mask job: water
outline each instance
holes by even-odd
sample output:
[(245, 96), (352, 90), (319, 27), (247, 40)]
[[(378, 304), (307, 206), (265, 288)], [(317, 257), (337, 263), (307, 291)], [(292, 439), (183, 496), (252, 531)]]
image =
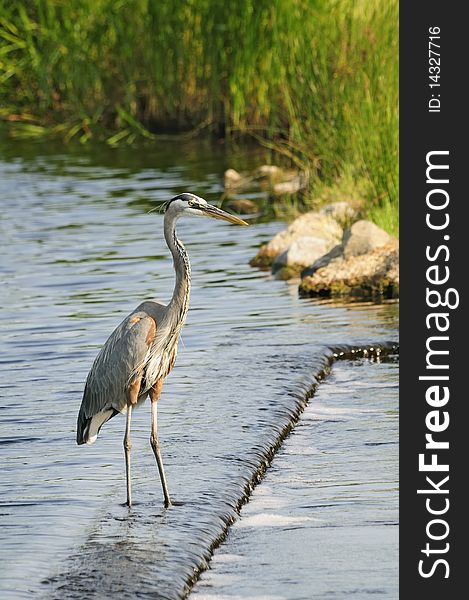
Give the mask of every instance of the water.
[(193, 591), (194, 600), (228, 600), (256, 598), (307, 600), (329, 598), (365, 599), (373, 595), (391, 600), (398, 598), (397, 580), (398, 548), (397, 506), (398, 458), (397, 364), (393, 362), (378, 364), (363, 360), (355, 362), (338, 363), (305, 410), (300, 422), (279, 451), (262, 484), (255, 489), (251, 499), (241, 512), (241, 518), (233, 525), (226, 540), (215, 554), (210, 570), (204, 573)]
[[(195, 572), (210, 556), (210, 548), (235, 516), (237, 504), (265, 454), (289, 419), (298, 397), (311, 384), (312, 374), (322, 365), (325, 345), (396, 339), (397, 305), (320, 303), (298, 298), (296, 286), (277, 281), (247, 266), (258, 245), (284, 226), (277, 222), (257, 223), (248, 228), (237, 228), (218, 221), (191, 218), (180, 223), (179, 234), (189, 250), (193, 271), (191, 307), (174, 371), (167, 380), (159, 406), (159, 432), (171, 495), (180, 504), (169, 511), (163, 509), (160, 485), (149, 442), (149, 406), (137, 411), (133, 420), (133, 477), (135, 506), (130, 515), (125, 507), (125, 480), (122, 443), (125, 419), (118, 417), (106, 424), (96, 445), (82, 448), (75, 445), (75, 422), (86, 375), (99, 348), (117, 323), (144, 298), (170, 299), (173, 283), (172, 265), (162, 238), (162, 215), (148, 212), (156, 203), (182, 191), (193, 191), (213, 200), (219, 195), (222, 171), (229, 165), (237, 168), (258, 157), (239, 152), (229, 155), (221, 148), (166, 139), (151, 151), (92, 149), (65, 153), (33, 146), (2, 148), (4, 159), (0, 163), (1, 306), (0, 329), (2, 487), (1, 492), (1, 597), (14, 599), (42, 595), (60, 598), (178, 598)], [(382, 494), (383, 504), (396, 497), (393, 489)], [(386, 452), (375, 456), (384, 463), (390, 459)], [(389, 574), (390, 590), (396, 574)]]

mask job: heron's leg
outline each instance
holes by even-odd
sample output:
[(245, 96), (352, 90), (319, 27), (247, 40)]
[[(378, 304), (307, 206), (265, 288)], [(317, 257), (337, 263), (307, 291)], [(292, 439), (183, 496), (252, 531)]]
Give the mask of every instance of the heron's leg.
[(171, 504), (169, 493), (160, 450), (160, 445), (157, 433), (157, 402), (162, 385), (163, 384), (157, 386), (156, 390), (150, 392), (151, 404), (151, 416), (152, 416), (150, 441), (156, 460), (163, 490), (165, 507), (168, 508)]
[(132, 410), (132, 404), (129, 404), (127, 410), (126, 429), (124, 439), (125, 458), (126, 466), (127, 497), (127, 504), (130, 508), (132, 503), (131, 496), (131, 460), (130, 462), (131, 448), (132, 446), (130, 436), (130, 430)]

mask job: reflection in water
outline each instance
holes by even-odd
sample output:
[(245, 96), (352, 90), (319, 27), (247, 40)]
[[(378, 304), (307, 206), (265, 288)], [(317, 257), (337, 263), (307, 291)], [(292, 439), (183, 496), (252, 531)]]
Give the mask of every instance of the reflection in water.
[[(189, 151), (167, 141), (155, 152), (118, 151), (96, 157), (79, 155), (23, 156), (8, 155), (0, 165), (0, 234), (2, 239), (0, 304), (1, 434), (4, 467), (1, 494), (1, 596), (16, 599), (40, 592), (61, 598), (84, 597), (78, 590), (95, 589), (101, 599), (118, 592), (120, 597), (154, 597), (176, 598), (201, 561), (209, 558), (209, 547), (235, 513), (234, 508), (265, 451), (275, 440), (296, 401), (304, 376), (321, 364), (324, 345), (394, 338), (398, 308), (395, 304), (343, 306), (300, 299), (288, 286), (250, 268), (247, 264), (256, 247), (283, 226), (279, 223), (260, 223), (242, 230), (218, 221), (188, 219), (180, 223), (179, 234), (189, 250), (194, 271), (191, 307), (174, 373), (168, 378), (160, 403), (160, 432), (167, 473), (173, 498), (182, 504), (166, 512), (163, 508), (159, 481), (149, 443), (149, 405), (136, 412), (133, 439), (135, 507), (130, 516), (124, 507), (125, 483), (122, 443), (125, 422), (120, 416), (107, 423), (96, 445), (84, 448), (75, 445), (75, 422), (86, 375), (96, 352), (118, 322), (144, 298), (170, 299), (173, 285), (172, 265), (162, 237), (162, 216), (157, 212), (147, 214), (148, 206), (187, 189), (214, 199), (218, 193), (225, 157), (207, 147)], [(229, 159), (238, 169), (244, 157)]]

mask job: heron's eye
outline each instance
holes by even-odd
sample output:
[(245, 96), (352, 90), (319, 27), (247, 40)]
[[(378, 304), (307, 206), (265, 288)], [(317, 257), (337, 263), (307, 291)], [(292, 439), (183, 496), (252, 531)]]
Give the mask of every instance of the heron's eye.
[(190, 200), (188, 200), (188, 206), (191, 207), (194, 205), (194, 201)]

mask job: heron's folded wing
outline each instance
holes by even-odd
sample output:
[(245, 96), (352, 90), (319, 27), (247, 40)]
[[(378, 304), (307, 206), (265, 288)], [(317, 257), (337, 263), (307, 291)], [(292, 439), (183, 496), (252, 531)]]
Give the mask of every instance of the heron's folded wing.
[(142, 310), (128, 316), (114, 331), (108, 339), (95, 360), (87, 379), (80, 412), (88, 418), (103, 410), (113, 408), (120, 411), (126, 407), (126, 391), (138, 367), (142, 365), (156, 333), (156, 325), (155, 320)]

